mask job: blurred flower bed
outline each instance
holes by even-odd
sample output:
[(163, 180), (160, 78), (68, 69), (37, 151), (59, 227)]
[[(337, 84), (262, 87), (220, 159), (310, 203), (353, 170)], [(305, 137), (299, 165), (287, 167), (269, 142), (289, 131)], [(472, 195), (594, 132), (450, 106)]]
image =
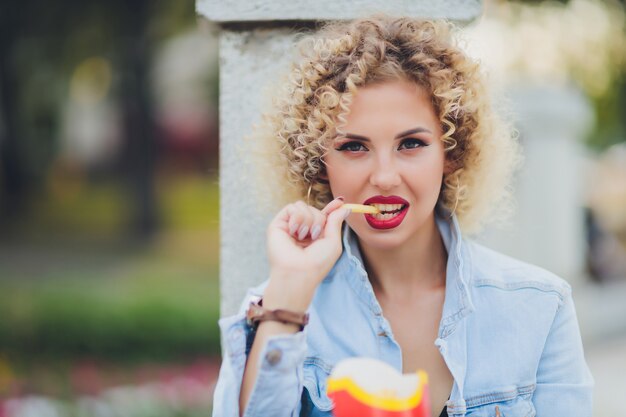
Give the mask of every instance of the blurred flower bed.
[[(97, 417), (121, 416), (128, 417), (152, 416), (185, 417), (210, 415), (212, 395), (219, 366), (218, 362), (205, 359), (183, 366), (146, 365), (131, 371), (112, 368), (104, 369), (90, 363), (84, 363), (71, 370), (70, 383), (77, 392), (73, 398), (64, 399), (52, 396), (34, 395), (6, 399), (0, 402), (0, 417), (78, 417), (82, 416)], [(124, 375), (125, 383), (119, 384), (119, 375)], [(107, 387), (117, 378), (117, 385)]]

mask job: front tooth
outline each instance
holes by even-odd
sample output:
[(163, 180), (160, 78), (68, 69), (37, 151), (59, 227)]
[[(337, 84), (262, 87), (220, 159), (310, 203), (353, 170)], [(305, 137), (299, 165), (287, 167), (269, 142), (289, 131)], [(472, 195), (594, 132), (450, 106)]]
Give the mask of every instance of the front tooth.
[(384, 207), (385, 207), (384, 211), (391, 211), (392, 209), (391, 210), (391, 205), (389, 204), (385, 204)]

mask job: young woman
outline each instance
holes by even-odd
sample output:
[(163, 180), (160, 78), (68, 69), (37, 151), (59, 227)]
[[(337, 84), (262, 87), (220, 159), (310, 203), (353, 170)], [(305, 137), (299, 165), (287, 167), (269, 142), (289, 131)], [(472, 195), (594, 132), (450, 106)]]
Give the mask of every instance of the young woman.
[[(268, 227), (267, 242), (270, 271), (269, 281), (250, 291), (238, 315), (220, 320), (224, 348), (223, 363), (215, 393), (214, 416), (331, 416), (332, 404), (326, 393), (326, 379), (335, 364), (346, 357), (363, 356), (381, 359), (404, 373), (426, 370), (429, 376), (433, 416), (591, 416), (592, 379), (586, 365), (570, 289), (565, 281), (542, 269), (501, 255), (464, 238), (461, 232), (475, 232), (499, 208), (506, 207), (506, 189), (518, 156), (518, 147), (510, 129), (493, 112), (478, 67), (455, 44), (449, 23), (377, 16), (369, 19), (331, 24), (303, 42), (303, 58), (292, 68), (288, 86), (269, 119), (268, 147), (275, 146), (283, 164), (274, 167), (285, 181), (284, 196), (295, 190), (302, 200), (285, 205)], [(377, 206), (379, 214), (356, 214), (343, 207), (344, 202)], [(255, 317), (253, 326), (246, 321), (246, 312)]]

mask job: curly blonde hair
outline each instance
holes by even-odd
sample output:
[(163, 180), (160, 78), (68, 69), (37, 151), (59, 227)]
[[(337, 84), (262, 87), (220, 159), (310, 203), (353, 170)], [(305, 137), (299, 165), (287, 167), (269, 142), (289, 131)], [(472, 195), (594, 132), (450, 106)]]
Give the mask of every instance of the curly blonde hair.
[(479, 66), (460, 49), (454, 37), (457, 28), (445, 21), (431, 21), (379, 15), (354, 21), (329, 23), (316, 33), (304, 37), (299, 43), (301, 59), (294, 63), (271, 112), (265, 115), (265, 126), (255, 132), (254, 140), (266, 150), (265, 169), (278, 170), (275, 184), (269, 187), (274, 193), (273, 201), (281, 204), (298, 199), (308, 200), (314, 207), (321, 208), (333, 199), (327, 180), (323, 180), (325, 169), (323, 157), (334, 137), (340, 133), (353, 97), (359, 87), (373, 83), (402, 79), (418, 84), (430, 92), (433, 105), (441, 123), (446, 156), (453, 168), (444, 178), (438, 204), (456, 215), (464, 232), (470, 233), (478, 231), (487, 215), (493, 219), (493, 208), (512, 207), (510, 187), (513, 171), (519, 164), (519, 146), (512, 127), (494, 112)]

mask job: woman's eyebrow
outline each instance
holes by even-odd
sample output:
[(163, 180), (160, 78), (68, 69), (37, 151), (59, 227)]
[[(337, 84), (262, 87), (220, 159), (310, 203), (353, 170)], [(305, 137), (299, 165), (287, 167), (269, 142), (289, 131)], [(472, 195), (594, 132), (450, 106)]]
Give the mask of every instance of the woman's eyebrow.
[(343, 136), (346, 138), (360, 140), (365, 142), (369, 142), (370, 140), (370, 139), (364, 136), (359, 135), (350, 133), (347, 133)]
[(425, 128), (421, 127), (415, 127), (417, 128), (410, 129), (406, 131), (400, 133), (395, 136), (396, 139), (401, 138), (408, 135), (425, 132), (428, 133), (432, 133), (431, 131)]
[[(417, 127), (400, 133), (395, 136), (395, 140), (412, 134), (425, 132), (428, 133), (432, 133), (431, 131), (425, 128), (421, 127)], [(370, 139), (364, 136), (359, 135), (350, 133), (346, 133), (344, 136), (346, 138), (358, 140), (365, 142), (370, 142)]]

